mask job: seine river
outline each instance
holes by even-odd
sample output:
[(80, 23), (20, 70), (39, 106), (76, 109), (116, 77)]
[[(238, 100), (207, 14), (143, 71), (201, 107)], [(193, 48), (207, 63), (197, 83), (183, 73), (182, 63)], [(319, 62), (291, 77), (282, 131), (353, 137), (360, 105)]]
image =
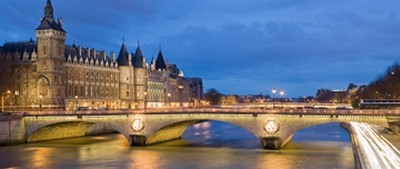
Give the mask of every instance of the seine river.
[(292, 141), (283, 150), (262, 150), (257, 139), (246, 131), (236, 126), (220, 122), (210, 121), (194, 125), (185, 132), (182, 139), (146, 147), (130, 147), (127, 140), (121, 134), (116, 134), (69, 139), (4, 147), (0, 147), (0, 168), (125, 168), (152, 169), (164, 168), (168, 169), (227, 168), (246, 168), (297, 169), (302, 168), (306, 169), (319, 168), (323, 169), (332, 168), (354, 168), (354, 160), (348, 132), (341, 128), (338, 123), (327, 124), (305, 129), (296, 133)]

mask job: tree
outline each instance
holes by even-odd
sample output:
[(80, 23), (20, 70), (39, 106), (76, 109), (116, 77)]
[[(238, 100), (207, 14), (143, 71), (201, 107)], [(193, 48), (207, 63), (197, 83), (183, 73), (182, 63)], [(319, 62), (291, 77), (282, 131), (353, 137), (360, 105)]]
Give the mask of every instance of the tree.
[(364, 88), (358, 90), (357, 96), (362, 99), (400, 99), (400, 65), (397, 61), (395, 63), (387, 68), (384, 74), (381, 75), (367, 86)]
[(220, 102), (223, 95), (216, 90), (215, 88), (213, 88), (209, 89), (205, 94), (205, 98), (207, 102), (208, 101), (211, 105), (219, 105)]

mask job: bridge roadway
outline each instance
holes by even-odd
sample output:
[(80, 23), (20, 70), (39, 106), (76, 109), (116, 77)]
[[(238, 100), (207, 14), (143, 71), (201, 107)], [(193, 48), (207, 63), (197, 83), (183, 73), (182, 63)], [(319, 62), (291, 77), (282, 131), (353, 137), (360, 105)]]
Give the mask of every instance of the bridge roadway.
[(324, 109), (263, 109), (241, 108), (190, 108), (186, 109), (161, 109), (106, 111), (86, 111), (70, 112), (62, 111), (16, 113), (12, 116), (0, 116), (0, 144), (5, 144), (23, 142), (34, 142), (47, 140), (81, 136), (116, 131), (125, 136), (129, 141), (132, 146), (142, 146), (171, 140), (180, 138), (184, 131), (190, 126), (196, 123), (206, 120), (215, 120), (230, 123), (239, 126), (253, 134), (260, 142), (263, 148), (268, 149), (280, 149), (288, 142), (297, 131), (308, 127), (326, 123), (339, 122), (363, 122), (378, 125), (384, 127), (388, 127), (391, 122), (400, 120), (400, 110), (346, 110)]

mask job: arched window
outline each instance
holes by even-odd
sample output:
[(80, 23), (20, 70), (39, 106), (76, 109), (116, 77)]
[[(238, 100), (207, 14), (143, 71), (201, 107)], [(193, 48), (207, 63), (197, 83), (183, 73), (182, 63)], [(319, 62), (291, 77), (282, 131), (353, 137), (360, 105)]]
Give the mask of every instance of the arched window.
[(47, 78), (43, 76), (41, 77), (39, 77), (37, 84), (38, 95), (47, 96), (51, 95), (50, 94), (49, 87), (49, 82), (48, 78)]

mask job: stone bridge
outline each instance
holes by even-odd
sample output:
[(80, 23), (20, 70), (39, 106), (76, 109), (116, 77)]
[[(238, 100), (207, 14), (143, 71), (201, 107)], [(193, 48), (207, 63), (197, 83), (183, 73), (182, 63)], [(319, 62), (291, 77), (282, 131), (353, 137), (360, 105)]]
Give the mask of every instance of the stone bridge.
[(278, 110), (278, 111), (271, 110), (215, 109), (187, 109), (183, 110), (163, 110), (141, 111), (119, 112), (54, 112), (51, 114), (33, 114), (18, 116), (8, 116), (9, 119), (1, 118), (0, 123), (0, 144), (23, 142), (32, 142), (105, 133), (115, 131), (120, 133), (126, 137), (132, 146), (143, 146), (171, 140), (180, 138), (185, 130), (192, 125), (207, 120), (213, 120), (220, 121), (236, 125), (248, 131), (260, 140), (262, 147), (266, 149), (279, 149), (289, 142), (294, 134), (298, 131), (305, 128), (326, 123), (339, 122), (349, 122), (351, 121), (362, 122), (388, 127), (391, 120), (397, 121), (400, 117), (397, 113), (389, 112), (358, 112), (333, 110), (329, 111), (326, 110), (317, 112), (305, 111), (298, 112)]

